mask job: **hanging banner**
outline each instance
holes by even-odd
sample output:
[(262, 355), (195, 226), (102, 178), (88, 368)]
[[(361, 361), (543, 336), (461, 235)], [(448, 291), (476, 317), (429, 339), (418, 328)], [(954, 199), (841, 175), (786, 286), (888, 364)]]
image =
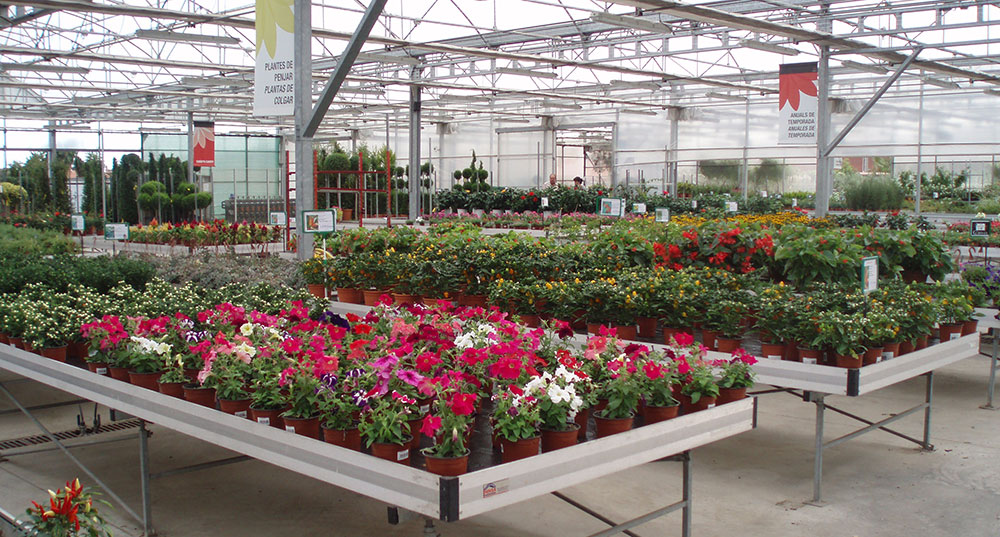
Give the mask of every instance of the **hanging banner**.
[(195, 121), (193, 124), (194, 148), (194, 166), (201, 167), (214, 167), (215, 163), (214, 138), (214, 122), (206, 121)]
[(817, 62), (786, 64), (780, 66), (779, 89), (779, 144), (816, 144), (818, 99), (816, 82), (818, 77)]
[(254, 97), (254, 116), (294, 116), (294, 0), (256, 0), (256, 55)]

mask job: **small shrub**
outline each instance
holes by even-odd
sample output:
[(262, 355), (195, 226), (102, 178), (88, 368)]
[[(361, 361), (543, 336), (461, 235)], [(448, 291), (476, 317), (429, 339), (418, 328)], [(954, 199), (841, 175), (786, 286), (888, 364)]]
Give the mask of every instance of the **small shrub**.
[(873, 176), (845, 182), (843, 194), (846, 208), (853, 210), (894, 210), (902, 207), (904, 195), (899, 185), (890, 178), (883, 176)]

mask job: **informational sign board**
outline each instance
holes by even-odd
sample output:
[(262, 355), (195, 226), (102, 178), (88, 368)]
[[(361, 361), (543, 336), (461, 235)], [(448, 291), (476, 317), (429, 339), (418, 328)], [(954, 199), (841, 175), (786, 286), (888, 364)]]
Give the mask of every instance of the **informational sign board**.
[(798, 205), (797, 198), (793, 198), (792, 201), (792, 207), (798, 207)]
[(254, 77), (254, 116), (294, 116), (294, 46), (294, 2), (288, 1), (256, 0), (255, 34), (257, 41)]
[(657, 208), (655, 211), (655, 222), (669, 222), (670, 218), (670, 208)]
[(304, 222), (303, 233), (327, 233), (336, 231), (336, 212), (331, 210), (326, 210), (322, 211), (303, 211), (302, 216)]
[(732, 213), (738, 212), (738, 203), (736, 202), (727, 202), (727, 208), (728, 212), (734, 212)]
[(988, 237), (991, 232), (991, 221), (987, 219), (974, 219), (970, 221), (970, 235), (973, 237)]
[(624, 205), (622, 199), (618, 198), (601, 198), (598, 205), (599, 215), (605, 216), (624, 217)]
[(110, 223), (105, 225), (104, 233), (105, 232), (104, 238), (107, 240), (125, 241), (129, 239), (129, 227), (127, 223)]
[(645, 203), (634, 203), (631, 211), (635, 214), (645, 214), (647, 211), (647, 207)]
[(697, 209), (698, 207), (698, 202), (697, 200), (693, 200), (692, 199), (691, 204), (692, 209)]
[(549, 206), (549, 198), (547, 197), (542, 197), (541, 200), (541, 208), (548, 208)]
[(778, 144), (815, 144), (817, 131), (818, 93), (816, 82), (818, 77), (818, 62), (784, 64), (779, 67), (779, 123)]
[(193, 124), (194, 148), (194, 166), (201, 167), (215, 167), (215, 161), (214, 122), (210, 121), (195, 121)]
[(861, 275), (861, 281), (863, 293), (868, 294), (878, 289), (878, 273), (879, 257), (872, 257), (867, 257), (862, 260)]
[(81, 232), (85, 231), (85, 218), (83, 214), (72, 214), (71, 217), (71, 230), (75, 232)]
[(286, 225), (287, 216), (285, 212), (269, 212), (269, 225), (276, 226), (282, 226)]

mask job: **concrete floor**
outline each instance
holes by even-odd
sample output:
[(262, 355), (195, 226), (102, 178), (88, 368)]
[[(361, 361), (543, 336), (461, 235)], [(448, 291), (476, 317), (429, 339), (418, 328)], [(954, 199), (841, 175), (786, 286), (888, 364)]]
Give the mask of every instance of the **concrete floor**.
[[(757, 536), (999, 536), (1000, 525), (1000, 413), (979, 409), (984, 400), (989, 358), (978, 356), (944, 368), (936, 373), (933, 430), (934, 452), (923, 452), (900, 438), (880, 432), (865, 435), (826, 452), (823, 507), (803, 503), (811, 498), (815, 407), (785, 393), (762, 396), (758, 429), (694, 451), (694, 534), (700, 536), (736, 535)], [(423, 535), (423, 520), (416, 519), (395, 527), (387, 524), (384, 504), (263, 463), (248, 461), (153, 481), (153, 521), (160, 535), (175, 537), (236, 536)], [(681, 465), (675, 462), (655, 462), (563, 491), (567, 495), (615, 520), (624, 520), (680, 499)], [(588, 535), (607, 527), (551, 495), (453, 524), (437, 524), (443, 536)], [(0, 463), (0, 507), (20, 515), (32, 499), (44, 499), (46, 490), (82, 474), (60, 451), (10, 456)], [(106, 436), (123, 441), (74, 449), (73, 453), (134, 508), (140, 510), (138, 444), (134, 430)], [(231, 452), (154, 425), (150, 442), (153, 473), (233, 456)], [(827, 403), (879, 420), (923, 401), (924, 381), (920, 377), (860, 398), (829, 397)], [(2, 373), (0, 379), (24, 404), (33, 405), (71, 398), (64, 393)], [(19, 412), (0, 414), (0, 438), (9, 439), (38, 433), (33, 424)], [(53, 431), (75, 429), (77, 406), (38, 411), (37, 416)], [(634, 529), (639, 536), (679, 536), (679, 512)], [(140, 527), (120, 508), (108, 512), (120, 536), (141, 536)], [(854, 430), (858, 425), (843, 416), (827, 413), (827, 440)], [(894, 424), (901, 432), (920, 436), (921, 419), (914, 415)], [(0, 411), (14, 407), (0, 396)], [(93, 404), (84, 406), (89, 420)]]

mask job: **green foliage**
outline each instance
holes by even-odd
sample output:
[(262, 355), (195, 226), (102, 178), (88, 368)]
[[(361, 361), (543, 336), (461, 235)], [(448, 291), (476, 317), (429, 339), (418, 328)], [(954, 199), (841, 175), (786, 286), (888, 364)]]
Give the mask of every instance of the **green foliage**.
[(852, 210), (893, 210), (902, 208), (904, 194), (902, 189), (897, 183), (887, 176), (877, 176), (858, 177), (846, 182), (844, 186), (844, 195), (846, 207)]
[(3, 257), (0, 262), (6, 264), (19, 254), (28, 255), (52, 255), (74, 253), (78, 252), (78, 245), (66, 236), (60, 233), (0, 224), (0, 253)]
[(700, 173), (710, 181), (719, 186), (730, 188), (734, 188), (738, 186), (741, 164), (740, 160), (703, 160), (698, 162), (698, 166)]

